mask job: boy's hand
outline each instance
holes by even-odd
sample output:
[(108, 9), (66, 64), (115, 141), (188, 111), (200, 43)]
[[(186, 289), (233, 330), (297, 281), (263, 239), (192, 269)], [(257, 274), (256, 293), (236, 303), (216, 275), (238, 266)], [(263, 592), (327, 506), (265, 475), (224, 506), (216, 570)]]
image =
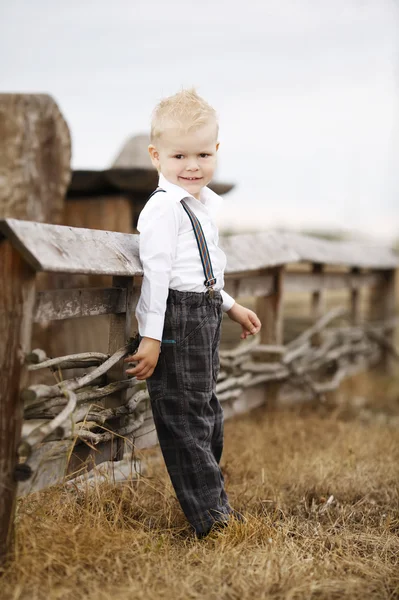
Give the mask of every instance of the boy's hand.
[(157, 364), (160, 351), (160, 341), (152, 338), (143, 337), (135, 354), (131, 355), (124, 359), (124, 362), (139, 362), (134, 368), (126, 369), (126, 374), (132, 375), (136, 376), (137, 380), (145, 380), (151, 376)]
[(248, 309), (237, 303), (235, 303), (231, 309), (227, 313), (230, 319), (240, 324), (242, 327), (241, 339), (246, 339), (248, 335), (254, 335), (260, 331), (261, 327), (261, 323), (259, 319), (255, 313), (249, 309)]

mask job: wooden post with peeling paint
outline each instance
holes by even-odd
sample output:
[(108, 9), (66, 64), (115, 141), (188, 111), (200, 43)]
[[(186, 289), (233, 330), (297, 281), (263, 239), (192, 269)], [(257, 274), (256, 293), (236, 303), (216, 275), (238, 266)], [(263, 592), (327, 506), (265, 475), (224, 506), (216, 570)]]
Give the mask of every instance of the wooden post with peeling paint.
[(35, 272), (23, 259), (7, 240), (0, 238), (0, 434), (0, 564), (4, 563), (14, 544), (13, 527), (16, 503), (17, 483), (15, 476), (15, 469), (18, 463), (17, 447), (20, 442), (23, 418), (23, 403), (20, 398), (20, 387), (24, 384), (26, 373), (24, 362), (25, 353), (30, 347), (35, 297)]

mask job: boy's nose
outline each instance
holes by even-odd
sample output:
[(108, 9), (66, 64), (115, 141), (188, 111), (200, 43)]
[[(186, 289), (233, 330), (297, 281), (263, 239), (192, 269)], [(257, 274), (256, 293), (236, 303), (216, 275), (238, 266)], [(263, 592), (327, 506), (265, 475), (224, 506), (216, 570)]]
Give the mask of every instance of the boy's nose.
[(196, 161), (191, 161), (187, 164), (186, 169), (189, 171), (194, 171), (198, 170), (198, 163), (197, 165)]

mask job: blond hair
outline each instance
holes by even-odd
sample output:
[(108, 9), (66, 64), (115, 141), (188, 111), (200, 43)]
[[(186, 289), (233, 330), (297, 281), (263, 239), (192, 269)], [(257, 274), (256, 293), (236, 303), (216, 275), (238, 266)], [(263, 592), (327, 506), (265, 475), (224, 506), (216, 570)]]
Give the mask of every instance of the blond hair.
[(215, 122), (216, 138), (218, 133), (218, 124), (216, 111), (201, 97), (197, 93), (195, 89), (183, 89), (179, 92), (169, 97), (162, 99), (155, 108), (152, 115), (151, 126), (151, 143), (160, 138), (164, 131), (171, 128), (177, 128), (187, 133), (213, 121)]

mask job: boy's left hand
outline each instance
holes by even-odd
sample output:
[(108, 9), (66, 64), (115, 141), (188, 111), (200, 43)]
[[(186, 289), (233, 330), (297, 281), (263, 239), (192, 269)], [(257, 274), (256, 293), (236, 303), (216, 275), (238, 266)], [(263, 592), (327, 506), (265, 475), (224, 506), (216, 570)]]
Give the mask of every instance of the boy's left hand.
[(248, 335), (254, 335), (260, 331), (261, 327), (261, 323), (259, 319), (256, 314), (252, 311), (237, 303), (235, 303), (231, 309), (227, 313), (230, 319), (240, 324), (242, 327), (241, 339), (246, 339)]

